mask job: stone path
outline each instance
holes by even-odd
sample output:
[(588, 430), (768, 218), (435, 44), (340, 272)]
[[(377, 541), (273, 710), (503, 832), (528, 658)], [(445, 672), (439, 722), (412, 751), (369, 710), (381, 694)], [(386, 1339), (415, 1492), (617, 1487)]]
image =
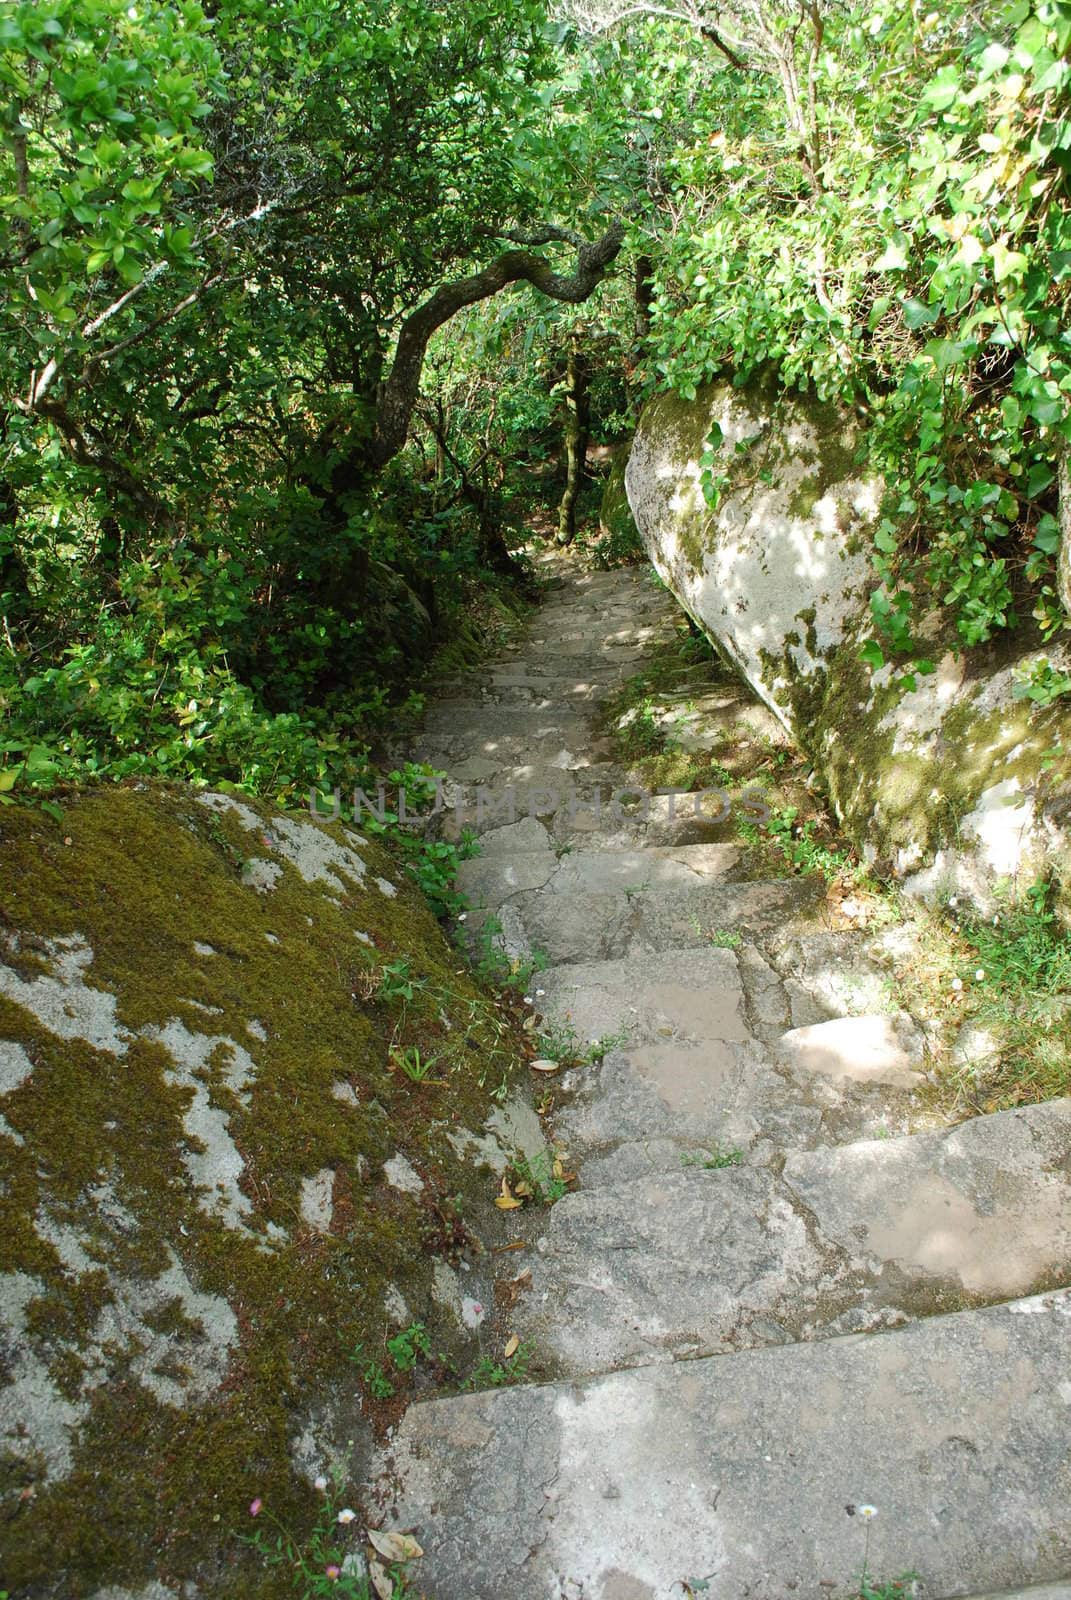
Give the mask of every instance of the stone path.
[[(917, 1130), (926, 1037), (909, 1015), (888, 1011), (880, 962), (900, 933), (830, 932), (811, 880), (750, 881), (743, 852), (720, 831), (663, 798), (644, 808), (607, 810), (612, 787), (627, 781), (591, 724), (599, 703), (673, 626), (674, 603), (640, 572), (590, 574), (568, 567), (524, 635), (482, 679), (432, 706), (414, 752), (449, 771), (458, 817), (481, 833), (482, 853), (463, 869), (472, 926), (492, 913), (511, 954), (545, 951), (551, 965), (536, 978), (545, 1025), (613, 1041), (603, 1060), (553, 1079), (558, 1104), (548, 1136), (580, 1181), (540, 1219), (528, 1253), (496, 1258), (515, 1286), (509, 1324), (553, 1381), (414, 1404), (386, 1449), (377, 1491), (386, 1526), (415, 1530), (425, 1551), (418, 1582), (433, 1600), (653, 1600), (706, 1593), (718, 1600), (834, 1600), (857, 1593), (868, 1526), (870, 1573), (918, 1570), (928, 1599), (1012, 1590), (1071, 1576), (1071, 1243), (1071, 1101)], [(510, 789), (546, 791), (519, 821), (489, 809)], [(717, 712), (728, 723), (753, 711), (744, 692), (721, 691)]]

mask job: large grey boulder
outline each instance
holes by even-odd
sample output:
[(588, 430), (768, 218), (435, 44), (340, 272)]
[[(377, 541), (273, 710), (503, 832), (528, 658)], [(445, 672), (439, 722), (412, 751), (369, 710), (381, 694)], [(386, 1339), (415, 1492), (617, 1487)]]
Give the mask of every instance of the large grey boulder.
[[(831, 405), (776, 389), (764, 379), (741, 389), (724, 380), (704, 388), (693, 403), (663, 394), (643, 412), (625, 473), (628, 497), (650, 559), (675, 596), (810, 756), (848, 833), (913, 889), (929, 895), (965, 890), (985, 905), (999, 879), (1027, 883), (1067, 863), (1071, 783), (1071, 709), (1065, 700), (1042, 708), (1013, 694), (1020, 674), (1045, 657), (1060, 671), (1071, 670), (1071, 650), (1062, 643), (1043, 652), (1012, 640), (961, 654), (945, 614), (921, 615), (914, 624), (937, 668), (908, 691), (890, 664), (873, 673), (859, 652), (874, 632), (868, 599), (879, 583), (870, 556), (884, 485), (856, 464), (859, 435), (854, 420)], [(721, 441), (707, 464), (720, 492), (716, 509), (704, 498), (702, 457), (717, 423)]]

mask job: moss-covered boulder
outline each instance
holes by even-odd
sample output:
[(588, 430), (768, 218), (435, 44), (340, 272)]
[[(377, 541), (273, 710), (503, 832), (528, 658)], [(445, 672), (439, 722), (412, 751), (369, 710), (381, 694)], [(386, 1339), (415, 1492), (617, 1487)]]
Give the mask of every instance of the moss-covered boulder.
[[(468, 1217), (493, 1213), (495, 1140), (522, 1054), (510, 1015), (475, 985), (394, 856), (353, 828), (274, 811), (232, 796), (142, 785), (68, 797), (59, 822), (35, 809), (0, 809), (0, 1589), (21, 1596), (261, 1597), (294, 1593), (291, 1575), (242, 1543), (254, 1501), (300, 1535), (323, 1510), (314, 1479), (335, 1469), (359, 1482), (362, 1453), (414, 1388), (471, 1366), (482, 1279), (478, 1260), (462, 1276)], [(415, 1322), (425, 1325), (411, 1363), (385, 1342)]]
[[(1051, 872), (1071, 879), (1071, 709), (1066, 700), (1042, 706), (1015, 697), (1016, 683), (1044, 658), (1041, 652), (1013, 639), (965, 657), (956, 651), (946, 618), (938, 614), (915, 619), (938, 668), (909, 692), (889, 665), (873, 674), (859, 656), (872, 631), (869, 597), (878, 582), (869, 553), (884, 486), (857, 466), (859, 436), (853, 420), (829, 404), (778, 389), (768, 376), (741, 389), (726, 381), (707, 386), (691, 404), (669, 394), (655, 399), (643, 413), (625, 471), (628, 497), (649, 558), (683, 606), (779, 718), (813, 761), (842, 822), (868, 854), (918, 892), (934, 895), (960, 888), (986, 904), (1001, 878), (1026, 883)], [(1056, 670), (1068, 671), (1071, 653), (1064, 645), (1045, 653)]]

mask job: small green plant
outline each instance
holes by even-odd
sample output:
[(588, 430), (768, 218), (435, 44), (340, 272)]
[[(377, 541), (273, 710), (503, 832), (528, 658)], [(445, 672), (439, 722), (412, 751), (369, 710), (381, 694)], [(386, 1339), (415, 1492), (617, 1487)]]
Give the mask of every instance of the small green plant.
[(386, 1348), (398, 1372), (410, 1371), (415, 1367), (419, 1356), (429, 1357), (431, 1353), (430, 1340), (424, 1323), (416, 1322), (386, 1340)]
[(395, 1048), (390, 1051), (390, 1060), (411, 1082), (420, 1083), (442, 1080), (430, 1080), (430, 1073), (441, 1057), (435, 1055), (423, 1056), (417, 1046), (409, 1046), (403, 1049)]
[(522, 1199), (530, 1199), (550, 1208), (568, 1192), (570, 1178), (565, 1172), (560, 1158), (546, 1150), (533, 1157), (516, 1157), (512, 1164), (512, 1169), (515, 1176), (514, 1193)]
[(463, 1387), (473, 1391), (488, 1388), (499, 1388), (522, 1381), (526, 1375), (533, 1351), (532, 1345), (522, 1341), (510, 1356), (496, 1360), (485, 1355), (479, 1359)]
[(715, 929), (709, 931), (708, 936), (709, 942), (713, 947), (733, 950), (739, 948), (742, 943), (742, 937), (740, 933), (733, 930)]
[[(298, 1600), (372, 1600), (372, 1592), (360, 1558), (361, 1540), (348, 1532), (359, 1525), (357, 1513), (344, 1503), (345, 1473), (333, 1471), (330, 1479), (322, 1476), (315, 1481), (322, 1498), (313, 1527), (304, 1538), (297, 1537), (257, 1496), (249, 1506), (249, 1516), (258, 1522), (253, 1534), (239, 1536), (241, 1542), (256, 1551), (270, 1569), (281, 1569)], [(393, 1600), (405, 1600), (413, 1594), (405, 1573), (406, 1561), (420, 1553), (419, 1546), (405, 1535), (391, 1535), (392, 1552), (405, 1552), (404, 1558), (379, 1564)], [(377, 1585), (377, 1594), (385, 1591)]]
[(539, 1036), (538, 1047), (540, 1056), (558, 1063), (563, 1066), (576, 1067), (596, 1064), (602, 1060), (608, 1052), (623, 1045), (628, 1037), (624, 1028), (613, 1034), (602, 1036), (585, 1042), (569, 1023), (553, 1024)]
[(360, 1365), (362, 1378), (371, 1396), (377, 1399), (389, 1399), (395, 1394), (395, 1386), (387, 1375), (382, 1363), (375, 1360), (360, 1361), (355, 1353), (354, 1359)]
[(683, 1153), (680, 1158), (682, 1167), (699, 1167), (705, 1170), (718, 1170), (737, 1166), (743, 1161), (744, 1152), (737, 1148), (723, 1150), (716, 1144), (712, 1150)]
[(741, 825), (741, 830), (752, 844), (761, 841), (764, 833), (768, 841), (794, 870), (804, 874), (819, 873), (830, 883), (847, 876), (857, 879), (862, 876), (862, 870), (852, 864), (850, 852), (828, 847), (815, 837), (815, 820), (798, 823), (798, 807), (787, 806), (772, 811), (761, 830), (746, 822)]
[(411, 1001), (416, 991), (424, 987), (424, 981), (413, 977), (408, 959), (402, 958), (383, 966), (380, 971), (376, 997), (387, 1002), (399, 1000)]
[(1029, 670), (1018, 672), (1012, 688), (1013, 697), (1017, 699), (1027, 699), (1040, 706), (1048, 705), (1061, 696), (1071, 694), (1071, 674), (1059, 671), (1045, 658), (1034, 662)]
[(915, 1593), (914, 1585), (918, 1575), (913, 1572), (908, 1572), (895, 1579), (881, 1581), (868, 1578), (865, 1574), (861, 1577), (857, 1600), (902, 1600)]
[(869, 1568), (869, 1550), (872, 1520), (878, 1513), (877, 1508), (869, 1504), (847, 1506), (848, 1515), (859, 1517), (864, 1529), (864, 1548), (857, 1600), (899, 1600), (903, 1597), (915, 1593), (914, 1584), (918, 1577), (916, 1572), (906, 1572), (896, 1579), (878, 1580), (871, 1576)]
[(360, 1368), (362, 1379), (370, 1396), (375, 1399), (390, 1399), (396, 1392), (396, 1386), (388, 1370), (388, 1366), (392, 1368), (395, 1376), (412, 1372), (421, 1356), (428, 1358), (432, 1352), (425, 1323), (415, 1322), (386, 1339), (385, 1344), (387, 1361), (366, 1357), (364, 1344), (358, 1343), (350, 1353), (349, 1359)]
[(527, 990), (530, 980), (536, 973), (545, 969), (548, 963), (546, 955), (538, 950), (523, 958), (512, 957), (496, 942), (503, 932), (502, 924), (496, 917), (487, 917), (476, 932), (472, 962), (473, 971), (484, 982), (499, 988), (507, 988), (522, 993)]

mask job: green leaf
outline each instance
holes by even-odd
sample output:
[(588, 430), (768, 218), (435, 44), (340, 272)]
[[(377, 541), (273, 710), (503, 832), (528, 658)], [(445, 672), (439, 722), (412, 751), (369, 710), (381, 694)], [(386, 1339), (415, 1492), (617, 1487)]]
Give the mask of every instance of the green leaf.
[(928, 306), (914, 297), (908, 297), (901, 302), (906, 326), (912, 330), (931, 324), (936, 321), (940, 311), (939, 306)]

